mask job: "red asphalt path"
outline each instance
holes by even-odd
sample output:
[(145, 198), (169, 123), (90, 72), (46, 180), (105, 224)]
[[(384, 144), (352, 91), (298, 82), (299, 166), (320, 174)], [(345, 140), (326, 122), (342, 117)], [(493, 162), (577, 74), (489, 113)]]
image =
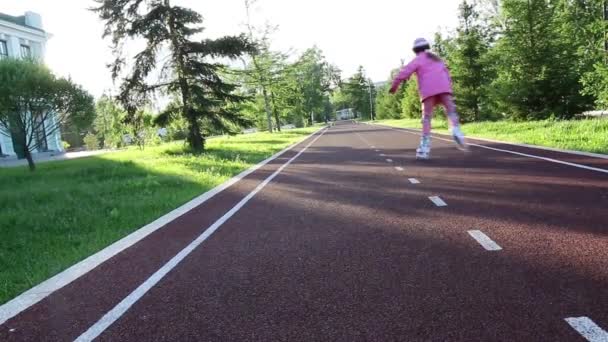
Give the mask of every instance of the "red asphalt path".
[[(99, 336), (98, 341), (585, 341), (564, 319), (587, 316), (601, 328), (608, 329), (608, 174), (477, 147), (465, 155), (450, 143), (434, 139), (431, 161), (421, 162), (413, 160), (419, 136), (397, 130), (360, 124), (333, 126), (217, 230)], [(0, 326), (0, 341), (73, 341), (88, 329), (306, 145), (310, 139), (208, 201)], [(608, 160), (479, 141), (481, 145), (607, 169)], [(467, 232), (479, 229), (503, 249), (489, 252)], [(438, 195), (448, 206), (438, 207), (428, 198)], [(421, 184), (411, 184), (409, 178), (416, 178)]]

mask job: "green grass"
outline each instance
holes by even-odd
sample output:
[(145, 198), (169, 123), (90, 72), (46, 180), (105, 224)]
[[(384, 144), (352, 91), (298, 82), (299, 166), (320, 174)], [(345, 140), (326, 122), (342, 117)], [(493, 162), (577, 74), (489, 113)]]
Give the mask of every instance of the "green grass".
[(34, 174), (24, 168), (0, 169), (0, 282), (0, 304), (105, 247), (168, 212), (295, 142), (319, 128), (307, 128), (274, 134), (264, 133), (217, 138), (209, 141), (207, 152), (201, 156), (185, 153), (182, 143), (173, 143), (144, 150), (135, 149), (82, 159), (40, 164)]
[[(564, 149), (608, 154), (608, 119), (598, 119), (572, 120), (556, 121), (552, 120), (521, 122), (504, 121), (471, 123), (463, 125), (463, 131), (469, 136), (482, 138), (493, 139), (508, 142), (536, 145)], [(382, 120), (377, 122), (384, 124), (398, 127), (413, 128), (421, 128), (420, 119), (402, 119), (400, 120)], [(433, 130), (438, 133), (448, 133), (448, 126), (445, 120), (435, 119), (433, 123)]]

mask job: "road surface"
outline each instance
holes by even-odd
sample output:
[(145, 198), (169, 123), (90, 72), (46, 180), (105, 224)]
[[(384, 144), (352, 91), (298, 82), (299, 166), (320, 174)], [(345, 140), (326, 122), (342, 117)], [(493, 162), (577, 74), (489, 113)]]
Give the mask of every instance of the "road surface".
[(480, 141), (467, 155), (455, 149), (452, 142), (434, 139), (432, 160), (418, 163), (414, 158), (418, 134), (379, 126), (344, 124), (321, 131), (186, 214), (0, 325), (0, 341), (289, 341), (586, 341), (608, 341), (608, 160)]

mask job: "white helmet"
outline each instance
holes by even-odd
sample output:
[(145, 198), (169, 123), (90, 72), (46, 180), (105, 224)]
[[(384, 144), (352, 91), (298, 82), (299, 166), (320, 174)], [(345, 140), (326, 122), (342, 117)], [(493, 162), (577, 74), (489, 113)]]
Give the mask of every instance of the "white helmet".
[(430, 43), (424, 38), (419, 38), (415, 40), (413, 48), (415, 49), (420, 48), (427, 46), (430, 47)]

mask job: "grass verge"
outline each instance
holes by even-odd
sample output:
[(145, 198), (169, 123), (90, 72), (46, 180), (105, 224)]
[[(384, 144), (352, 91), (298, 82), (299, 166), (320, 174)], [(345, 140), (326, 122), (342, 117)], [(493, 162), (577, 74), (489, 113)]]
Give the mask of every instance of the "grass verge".
[(0, 305), (19, 294), (170, 211), (218, 185), (318, 129), (314, 127), (272, 134), (260, 133), (213, 139), (208, 142), (208, 152), (199, 156), (184, 152), (183, 143), (173, 143), (141, 150), (135, 149), (80, 159), (39, 164), (36, 173), (31, 173), (24, 167), (0, 170), (0, 272)]

